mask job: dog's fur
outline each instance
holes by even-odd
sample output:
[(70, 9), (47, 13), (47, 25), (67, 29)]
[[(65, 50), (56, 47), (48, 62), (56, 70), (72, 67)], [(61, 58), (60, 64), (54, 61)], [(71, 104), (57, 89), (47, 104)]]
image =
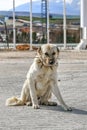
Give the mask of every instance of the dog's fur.
[(56, 96), (60, 103), (62, 107), (66, 110), (71, 110), (71, 108), (66, 105), (63, 100), (61, 96), (60, 92), (58, 88), (57, 70), (58, 64), (59, 50), (56, 46), (51, 44), (46, 44), (48, 45), (43, 45), (38, 49), (38, 53), (36, 58), (35, 58), (33, 63), (30, 68), (28, 72), (27, 77), (25, 81), (22, 89), (21, 96), (20, 98), (14, 97), (10, 98), (6, 100), (6, 105), (11, 105), (9, 106), (16, 105), (31, 105), (34, 107), (32, 108), (38, 109), (40, 104), (43, 105), (56, 105), (56, 103), (54, 102), (49, 102), (49, 100), (51, 97), (52, 93)]

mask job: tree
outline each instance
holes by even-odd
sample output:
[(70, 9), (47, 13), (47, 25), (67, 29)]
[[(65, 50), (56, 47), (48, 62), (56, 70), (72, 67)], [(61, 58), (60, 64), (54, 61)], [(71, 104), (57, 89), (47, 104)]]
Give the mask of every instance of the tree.
[(33, 32), (32, 36), (33, 42), (34, 44), (36, 41), (37, 37), (36, 32)]

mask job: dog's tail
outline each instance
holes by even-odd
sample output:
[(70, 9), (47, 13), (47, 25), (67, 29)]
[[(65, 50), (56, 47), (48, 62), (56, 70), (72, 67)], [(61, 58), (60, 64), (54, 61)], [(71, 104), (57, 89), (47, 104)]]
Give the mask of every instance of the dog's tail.
[(13, 98), (8, 98), (6, 101), (6, 106), (20, 106), (25, 104), (21, 99), (16, 97), (11, 97)]

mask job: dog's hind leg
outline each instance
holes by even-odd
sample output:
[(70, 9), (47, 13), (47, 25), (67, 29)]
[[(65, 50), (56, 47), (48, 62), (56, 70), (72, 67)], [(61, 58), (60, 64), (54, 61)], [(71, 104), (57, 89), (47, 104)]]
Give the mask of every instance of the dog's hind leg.
[(30, 92), (29, 89), (28, 82), (29, 81), (25, 80), (21, 93), (21, 95), (20, 100), (26, 105), (30, 106), (31, 104)]

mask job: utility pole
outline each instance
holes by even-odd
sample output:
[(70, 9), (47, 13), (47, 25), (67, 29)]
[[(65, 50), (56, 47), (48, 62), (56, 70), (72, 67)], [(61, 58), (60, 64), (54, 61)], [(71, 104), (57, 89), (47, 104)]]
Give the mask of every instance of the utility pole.
[(41, 10), (42, 24), (42, 29), (43, 39), (43, 43), (47, 43), (48, 42), (47, 39), (47, 6), (48, 0), (41, 0)]

